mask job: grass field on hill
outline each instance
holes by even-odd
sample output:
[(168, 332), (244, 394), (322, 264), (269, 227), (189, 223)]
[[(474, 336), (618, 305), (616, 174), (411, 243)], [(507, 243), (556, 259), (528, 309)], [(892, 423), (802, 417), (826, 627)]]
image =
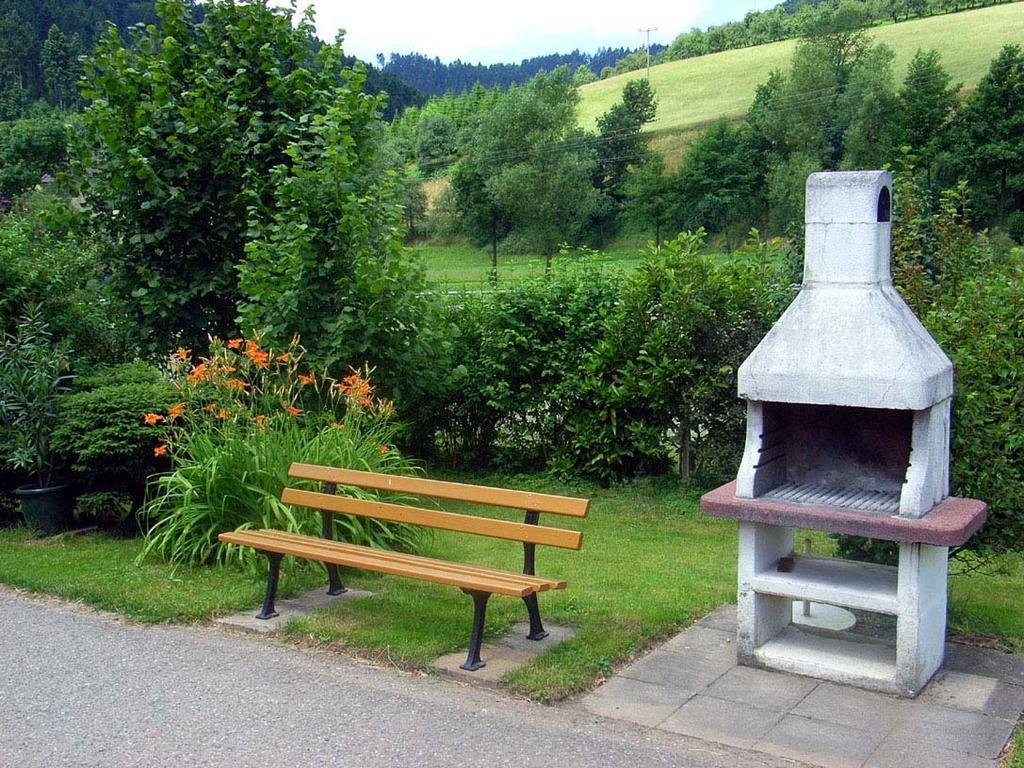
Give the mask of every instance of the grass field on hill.
[[(738, 117), (745, 113), (753, 98), (757, 85), (765, 81), (772, 69), (788, 67), (796, 41), (790, 40), (776, 43), (724, 52), (655, 66), (651, 70), (651, 82), (659, 102), (657, 118), (647, 129), (653, 133), (652, 146), (666, 156), (669, 165), (676, 165), (680, 151), (700, 127), (720, 117)], [(876, 41), (890, 46), (895, 52), (894, 68), (897, 81), (901, 81), (909, 62), (918, 48), (940, 50), (943, 64), (954, 80), (969, 88), (977, 84), (1003, 44), (1024, 42), (1024, 1), (1009, 4), (876, 27), (871, 33)], [(622, 89), (627, 81), (643, 75), (639, 72), (632, 72), (581, 87), (580, 124), (587, 128), (595, 128), (597, 118), (621, 98)]]

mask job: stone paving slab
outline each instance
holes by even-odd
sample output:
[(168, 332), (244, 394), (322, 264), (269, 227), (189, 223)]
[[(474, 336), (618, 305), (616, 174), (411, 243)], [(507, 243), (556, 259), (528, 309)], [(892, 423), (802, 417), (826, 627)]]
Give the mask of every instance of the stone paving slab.
[(727, 604), (719, 607), (696, 622), (696, 625), (724, 631), (735, 636), (737, 617), (737, 606), (734, 604)]
[(587, 710), (594, 714), (650, 727), (658, 725), (676, 711), (692, 696), (690, 692), (667, 686), (616, 676), (605, 683), (592, 695), (587, 698), (586, 705)]
[(433, 662), (432, 667), (435, 672), (469, 683), (491, 687), (499, 687), (501, 677), (507, 673), (530, 662), (533, 658), (575, 635), (575, 631), (568, 627), (544, 623), (549, 636), (539, 641), (531, 641), (526, 636), (529, 631), (529, 622), (521, 622), (514, 625), (509, 634), (495, 643), (482, 645), (480, 656), (486, 665), (472, 673), (459, 667), (466, 661), (466, 650), (441, 656)]
[(956, 768), (992, 768), (997, 763), (992, 760), (939, 747), (929, 743), (926, 739), (920, 739), (915, 743), (897, 742), (888, 740), (878, 747), (862, 768), (944, 768), (948, 766), (956, 766)]
[(738, 666), (735, 651), (735, 606), (723, 606), (624, 669), (582, 700), (582, 706), (592, 714), (800, 762), (830, 768), (939, 768), (994, 768), (1024, 708), (1024, 655), (947, 643), (945, 665), (917, 699), (912, 700), (790, 674)]
[(778, 711), (789, 711), (798, 704), (815, 689), (817, 682), (805, 677), (770, 672), (749, 667), (733, 666), (730, 670), (711, 685), (706, 691), (707, 695), (717, 698)]
[(337, 603), (371, 596), (372, 592), (350, 588), (338, 596), (328, 595), (324, 588), (320, 587), (289, 599), (279, 599), (274, 603), (279, 616), (265, 620), (256, 619), (255, 615), (260, 611), (259, 607), (216, 619), (216, 623), (233, 629), (262, 634), (273, 632), (284, 627), (286, 623), (292, 619), (307, 615), (314, 611)]
[(780, 712), (758, 708), (739, 703), (726, 701), (703, 695), (693, 697), (660, 725), (661, 729), (745, 749), (749, 749), (773, 728), (784, 715)]
[(835, 768), (860, 768), (880, 744), (885, 733), (829, 723), (824, 729), (822, 720), (787, 713), (763, 738), (754, 745), (754, 749), (807, 763)]
[(992, 677), (1020, 686), (1024, 686), (1024, 654), (1014, 654), (957, 643), (947, 643), (945, 648), (943, 668), (951, 670)]
[(832, 724), (878, 731), (890, 730), (900, 711), (902, 702), (893, 696), (829, 682), (821, 682), (797, 705), (790, 711), (794, 714), (806, 716)]
[(948, 670), (944, 670), (939, 672), (919, 697), (917, 701), (963, 710), (970, 711), (1005, 719), (1015, 721), (1024, 709), (1024, 686), (1015, 685), (996, 678)]
[(925, 741), (935, 746), (984, 758), (997, 758), (1011, 735), (1015, 725), (1009, 721), (977, 713), (930, 705), (922, 702), (912, 702), (900, 714), (898, 722), (888, 737), (891, 741), (905, 741), (909, 746)]

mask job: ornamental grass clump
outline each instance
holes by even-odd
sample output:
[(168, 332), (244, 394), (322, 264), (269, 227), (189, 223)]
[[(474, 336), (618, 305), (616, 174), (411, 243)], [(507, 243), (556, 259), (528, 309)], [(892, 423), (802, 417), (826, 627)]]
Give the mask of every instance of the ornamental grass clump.
[[(303, 349), (296, 338), (284, 349), (263, 348), (260, 338), (212, 340), (209, 357), (195, 359), (187, 348), (173, 354), (168, 364), (178, 400), (163, 412), (139, 414), (145, 423), (162, 427), (163, 436), (153, 453), (171, 458), (172, 470), (152, 480), (143, 513), (152, 523), (140, 560), (151, 554), (181, 564), (237, 562), (252, 568), (264, 565), (253, 550), (219, 543), (216, 536), (223, 531), (269, 528), (312, 535), (319, 534), (320, 517), (310, 510), (295, 510), (279, 500), (292, 461), (379, 472), (408, 473), (413, 467), (394, 447), (396, 428), (392, 403), (375, 396), (368, 370), (356, 371), (339, 380), (302, 366)], [(413, 528), (368, 519), (335, 516), (336, 538), (353, 543), (393, 549), (413, 549), (416, 543)], [(314, 483), (295, 481), (294, 486), (315, 489)]]

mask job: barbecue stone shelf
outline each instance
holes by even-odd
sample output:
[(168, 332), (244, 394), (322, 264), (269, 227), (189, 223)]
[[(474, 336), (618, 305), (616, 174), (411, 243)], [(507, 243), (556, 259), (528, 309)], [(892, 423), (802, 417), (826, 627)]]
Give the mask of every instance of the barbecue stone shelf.
[[(700, 499), (703, 513), (739, 521), (738, 612), (737, 655), (741, 664), (805, 675), (906, 696), (915, 696), (941, 665), (945, 639), (948, 547), (964, 543), (985, 521), (986, 504), (972, 499), (947, 498), (921, 518), (909, 519), (860, 513), (827, 506), (736, 498), (734, 481), (710, 492)], [(892, 615), (897, 618), (896, 645), (844, 632), (810, 632), (791, 625), (793, 600), (804, 600)], [(899, 542), (899, 566), (893, 567), (829, 558), (794, 554), (794, 534), (797, 527)]]
[(835, 558), (810, 556), (793, 556), (791, 570), (781, 571), (777, 565), (756, 573), (750, 581), (756, 592), (801, 600), (807, 600), (891, 615), (898, 614), (897, 588), (898, 584), (897, 568), (889, 566), (867, 564)]

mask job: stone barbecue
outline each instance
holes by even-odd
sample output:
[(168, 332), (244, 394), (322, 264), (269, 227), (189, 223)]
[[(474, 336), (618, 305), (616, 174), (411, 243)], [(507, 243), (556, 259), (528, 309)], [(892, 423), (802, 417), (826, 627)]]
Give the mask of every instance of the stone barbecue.
[[(984, 503), (949, 497), (949, 426), (954, 377), (952, 364), (893, 287), (890, 266), (892, 178), (883, 170), (811, 174), (807, 182), (805, 257), (802, 290), (738, 371), (738, 394), (747, 401), (747, 439), (736, 480), (701, 499), (704, 513), (740, 519), (738, 653), (741, 663), (795, 672), (905, 695), (916, 695), (941, 664), (944, 644), (948, 547), (962, 544), (985, 521)], [(804, 600), (897, 616), (896, 647), (844, 632), (812, 632), (791, 625), (793, 600)], [(796, 526), (899, 542), (900, 566), (890, 567), (794, 553)]]

